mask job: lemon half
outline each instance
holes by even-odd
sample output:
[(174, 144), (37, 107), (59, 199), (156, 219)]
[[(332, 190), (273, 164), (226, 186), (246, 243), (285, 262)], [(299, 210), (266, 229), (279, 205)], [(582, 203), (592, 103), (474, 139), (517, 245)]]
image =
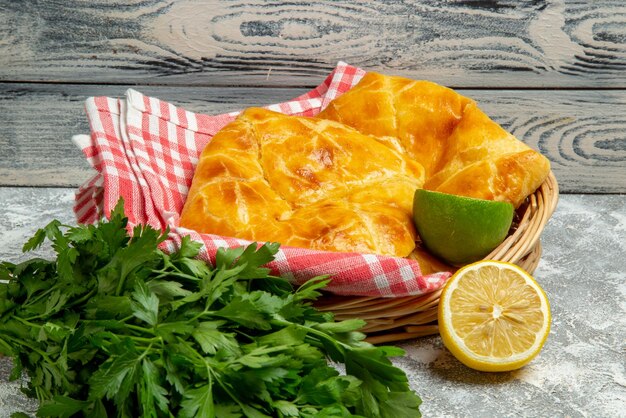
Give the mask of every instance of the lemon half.
[(483, 371), (508, 371), (517, 369), (528, 363), (539, 353), (545, 342), (550, 330), (551, 316), (548, 298), (537, 282), (526, 272), (518, 266), (508, 263), (496, 261), (480, 261), (460, 269), (450, 278), (441, 295), (438, 314), (440, 333), (444, 344), (456, 358), (469, 367)]

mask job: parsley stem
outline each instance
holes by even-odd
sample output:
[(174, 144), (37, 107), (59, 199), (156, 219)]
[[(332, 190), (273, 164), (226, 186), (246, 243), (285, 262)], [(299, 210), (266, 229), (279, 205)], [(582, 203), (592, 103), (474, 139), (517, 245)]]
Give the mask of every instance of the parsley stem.
[(41, 328), (42, 326), (28, 321), (28, 320), (18, 317), (20, 316), (14, 315), (13, 318), (14, 319), (24, 324), (25, 325), (37, 328)]
[(124, 276), (123, 276), (119, 279), (116, 290), (115, 295), (118, 296), (121, 294), (124, 287), (126, 277)]
[(155, 270), (155, 272), (159, 272), (161, 273), (154, 277), (154, 279), (160, 279), (173, 276), (176, 277), (183, 278), (191, 281), (198, 282), (202, 280), (197, 277), (193, 276), (192, 276), (182, 272), (176, 271), (169, 271), (167, 270), (163, 271), (159, 270)]
[(1, 338), (0, 339), (0, 353), (4, 355), (12, 355), (13, 351), (14, 353), (14, 348), (9, 344), (6, 342)]
[(216, 312), (211, 310), (205, 309), (205, 310), (191, 318), (188, 322), (192, 322), (197, 320), (206, 315), (212, 315)]
[(341, 341), (334, 338), (330, 335), (322, 331), (316, 329), (309, 326), (304, 325), (287, 321), (281, 318), (273, 318), (272, 322), (286, 327), (292, 325), (298, 328), (305, 330), (308, 334), (312, 334), (315, 336), (339, 346), (345, 350), (352, 350), (351, 346)]
[(148, 334), (156, 335), (154, 331), (150, 329), (134, 325), (130, 324), (125, 324), (125, 325), (127, 328), (141, 332), (150, 333)]
[(133, 316), (135, 315), (130, 314), (132, 315), (129, 315), (126, 317), (120, 320), (120, 322), (125, 322), (135, 317)]
[(127, 336), (130, 338), (137, 341), (142, 342), (148, 343), (151, 346), (154, 342), (159, 341), (159, 338), (157, 337), (152, 338), (148, 338), (136, 336)]
[(5, 338), (7, 338), (11, 340), (17, 344), (30, 348), (30, 349), (43, 357), (48, 363), (52, 364), (56, 364), (56, 362), (51, 359), (48, 355), (48, 354), (36, 347), (21, 339), (10, 337), (12, 336), (6, 335), (5, 334)]
[(38, 295), (35, 299), (31, 299), (29, 298), (27, 303), (23, 305), (25, 306), (36, 305), (40, 303), (40, 300), (45, 298), (46, 297), (55, 290), (55, 286), (52, 286), (40, 293)]
[(145, 357), (152, 348), (154, 344), (155, 340), (155, 338), (151, 338), (133, 337), (132, 336), (129, 338), (148, 344), (148, 347), (142, 348), (144, 347), (138, 347), (142, 349), (143, 349), (143, 353), (139, 359), (141, 360), (141, 359)]
[(51, 315), (48, 313), (43, 313), (41, 314), (35, 315), (28, 318), (25, 320), (29, 321), (42, 318), (48, 317)]
[(46, 400), (50, 398), (50, 397), (47, 390), (44, 393), (44, 388), (40, 387), (42, 386), (37, 386), (35, 389), (36, 396), (37, 398), (40, 402)]
[(70, 308), (82, 303), (86, 301), (92, 297), (97, 291), (97, 287), (94, 287), (91, 291), (85, 294), (85, 295), (71, 303), (66, 306), (66, 308)]
[(218, 384), (231, 398), (234, 401), (242, 408), (243, 411), (244, 407), (244, 406), (239, 398), (234, 395), (228, 386), (221, 380), (223, 379), (217, 379)]

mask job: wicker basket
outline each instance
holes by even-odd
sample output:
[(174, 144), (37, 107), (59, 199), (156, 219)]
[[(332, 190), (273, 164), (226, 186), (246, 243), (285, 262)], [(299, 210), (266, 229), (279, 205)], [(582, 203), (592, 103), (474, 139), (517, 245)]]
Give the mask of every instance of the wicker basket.
[[(394, 298), (326, 295), (316, 304), (319, 309), (334, 312), (338, 320), (358, 318), (368, 321), (362, 331), (368, 335), (367, 340), (373, 343), (383, 343), (404, 340), (438, 333), (437, 318), (437, 309), (441, 290), (421, 296), (400, 297)], [(514, 222), (508, 237), (484, 259), (504, 261), (516, 264), (532, 274), (538, 265), (541, 254), (540, 235), (556, 207), (559, 195), (557, 182), (552, 171), (543, 184), (518, 208)]]

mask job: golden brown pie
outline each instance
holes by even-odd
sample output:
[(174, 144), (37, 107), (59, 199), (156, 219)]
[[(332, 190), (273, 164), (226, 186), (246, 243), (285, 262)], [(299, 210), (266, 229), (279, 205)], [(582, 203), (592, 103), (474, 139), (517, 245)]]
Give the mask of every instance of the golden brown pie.
[(426, 175), (425, 189), (491, 200), (507, 201), (517, 207), (544, 182), (550, 171), (550, 165), (548, 159), (511, 135), (479, 109), (474, 101), (461, 95), (450, 89), (428, 81), (416, 81), (401, 77), (387, 76), (370, 72), (353, 88), (332, 102), (318, 117), (334, 120), (355, 128), (364, 134), (371, 135), (397, 143), (408, 156), (423, 165)]
[[(406, 257), (414, 250), (416, 236), (412, 220), (412, 201), (415, 189), (421, 187), (449, 193), (510, 202), (517, 206), (544, 181), (550, 169), (548, 160), (508, 133), (483, 113), (472, 100), (434, 83), (368, 73), (357, 86), (333, 101), (317, 118), (288, 116), (259, 108), (250, 108), (216, 134), (201, 154), (180, 222), (181, 226), (203, 232), (260, 241), (275, 241), (285, 245), (323, 250), (370, 253)], [(424, 263), (438, 270), (444, 268), (425, 259)]]
[(412, 200), (415, 189), (422, 186), (424, 181), (423, 167), (386, 143), (337, 122), (314, 118), (289, 116), (259, 108), (250, 108), (216, 134), (201, 154), (180, 221), (181, 226), (202, 232), (262, 241), (277, 241), (284, 245), (334, 251), (373, 253), (385, 255), (406, 256), (414, 249), (416, 236), (411, 218)]

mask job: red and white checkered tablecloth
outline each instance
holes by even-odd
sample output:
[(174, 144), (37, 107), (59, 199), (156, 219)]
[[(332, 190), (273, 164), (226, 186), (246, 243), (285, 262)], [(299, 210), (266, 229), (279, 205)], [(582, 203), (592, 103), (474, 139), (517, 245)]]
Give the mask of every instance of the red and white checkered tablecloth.
[[(201, 254), (202, 258), (213, 261), (217, 248), (247, 245), (249, 241), (229, 237), (200, 233), (179, 227), (179, 217), (191, 184), (196, 163), (203, 148), (220, 129), (236, 117), (237, 112), (213, 116), (193, 113), (158, 99), (145, 96), (134, 90), (128, 90), (124, 99), (94, 97), (87, 99), (86, 108), (91, 130), (91, 135), (78, 135), (73, 138), (97, 173), (94, 177), (77, 189), (74, 210), (79, 223), (94, 223), (103, 216), (108, 216), (120, 197), (124, 197), (126, 214), (129, 219), (129, 229), (140, 222), (163, 230), (169, 225), (171, 233), (163, 244), (165, 251), (172, 251), (179, 245), (181, 236), (187, 234), (205, 244)], [(328, 252), (283, 246), (270, 266), (274, 273), (299, 284), (315, 276), (327, 274), (333, 278), (327, 290), (343, 295), (381, 296), (390, 297), (422, 294), (439, 289), (450, 275), (447, 271), (423, 276), (417, 261), (402, 258), (355, 253)], [(314, 116), (322, 110), (329, 102), (354, 86), (365, 74), (363, 70), (340, 62), (322, 84), (305, 94), (287, 102), (266, 106), (270, 109), (292, 115)]]

